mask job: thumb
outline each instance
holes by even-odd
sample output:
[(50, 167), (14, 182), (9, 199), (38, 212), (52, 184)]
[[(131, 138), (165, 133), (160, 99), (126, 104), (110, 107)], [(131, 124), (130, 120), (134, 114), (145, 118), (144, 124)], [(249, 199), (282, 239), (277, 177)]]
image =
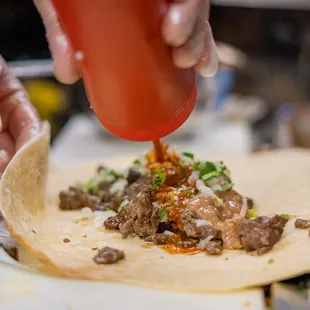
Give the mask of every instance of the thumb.
[(50, 0), (34, 0), (34, 3), (38, 10), (40, 14), (44, 24), (46, 31), (46, 35), (53, 58), (55, 62), (55, 75), (58, 80), (63, 83), (67, 84), (71, 84), (77, 81), (80, 77), (78, 69), (77, 64), (74, 58), (74, 53), (72, 48), (61, 26), (56, 12)]

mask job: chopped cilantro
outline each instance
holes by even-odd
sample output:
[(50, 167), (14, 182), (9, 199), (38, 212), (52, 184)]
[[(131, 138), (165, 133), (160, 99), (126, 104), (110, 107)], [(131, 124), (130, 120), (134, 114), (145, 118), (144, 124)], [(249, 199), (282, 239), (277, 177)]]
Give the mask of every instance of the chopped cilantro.
[(96, 183), (95, 184), (94, 179), (91, 179), (89, 182), (84, 185), (83, 189), (91, 194), (92, 194), (96, 195), (98, 192), (98, 187)]
[(162, 209), (159, 211), (159, 214), (161, 221), (165, 221), (167, 217), (168, 214), (166, 210)]
[(201, 177), (202, 180), (205, 181), (215, 177), (219, 176), (219, 172), (215, 171), (213, 171), (211, 172), (206, 174)]
[(120, 177), (120, 175), (117, 171), (113, 170), (110, 170), (108, 173), (109, 176), (112, 176), (116, 178)]
[(99, 248), (97, 247), (93, 247), (92, 249), (93, 251), (98, 250), (99, 252)]
[(272, 258), (268, 260), (268, 264), (270, 264), (274, 263), (274, 259)]
[(223, 186), (220, 187), (222, 188), (216, 191), (223, 192), (224, 192), (228, 190), (233, 189), (231, 188), (235, 185), (233, 183), (229, 183)]
[(182, 155), (189, 158), (193, 160), (194, 158), (194, 154), (189, 152), (183, 152)]
[(137, 159), (133, 161), (133, 165), (138, 166), (142, 166), (142, 163), (140, 159)]
[(199, 176), (200, 178), (205, 175), (212, 172), (217, 171), (216, 168), (215, 164), (211, 162), (205, 161), (207, 162), (198, 162), (194, 164), (194, 169), (199, 171)]
[(290, 218), (288, 214), (281, 214), (281, 217), (287, 220), (291, 219)]
[(153, 190), (155, 189), (164, 183), (166, 179), (166, 175), (165, 172), (164, 172), (159, 169), (154, 169), (153, 172), (154, 173), (153, 184), (151, 188)]
[(255, 219), (258, 215), (257, 209), (253, 208), (254, 209), (249, 209), (248, 211), (248, 215), (249, 219)]

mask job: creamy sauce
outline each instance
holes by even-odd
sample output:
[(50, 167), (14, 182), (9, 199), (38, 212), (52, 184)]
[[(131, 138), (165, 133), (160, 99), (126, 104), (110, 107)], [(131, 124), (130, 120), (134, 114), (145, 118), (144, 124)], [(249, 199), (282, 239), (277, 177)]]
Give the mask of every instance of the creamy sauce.
[[(211, 197), (203, 195), (199, 195), (195, 197), (186, 201), (187, 208), (195, 211), (200, 219), (208, 220), (214, 228), (220, 230), (222, 234), (223, 244), (223, 249), (241, 249), (242, 247), (240, 239), (237, 233), (236, 227), (236, 223), (240, 222), (241, 217), (233, 216), (232, 212), (228, 212), (229, 207), (230, 203), (225, 203), (224, 206), (215, 206), (214, 200)], [(234, 210), (236, 212), (241, 210), (241, 206), (237, 206), (239, 207)], [(225, 219), (228, 214), (233, 218)], [(223, 217), (224, 221), (220, 221)]]

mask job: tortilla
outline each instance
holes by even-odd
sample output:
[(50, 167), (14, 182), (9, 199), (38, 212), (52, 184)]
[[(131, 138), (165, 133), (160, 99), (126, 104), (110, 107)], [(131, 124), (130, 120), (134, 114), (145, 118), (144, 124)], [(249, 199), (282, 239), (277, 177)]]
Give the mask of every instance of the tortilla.
[[(281, 239), (270, 252), (262, 256), (252, 256), (242, 251), (225, 251), (221, 257), (208, 256), (204, 254), (190, 255), (172, 255), (155, 246), (146, 248), (141, 246), (143, 242), (139, 238), (123, 239), (119, 233), (108, 231), (103, 228), (96, 228), (87, 221), (76, 221), (82, 216), (80, 211), (61, 212), (57, 204), (59, 191), (79, 181), (84, 181), (90, 178), (98, 162), (88, 163), (72, 167), (58, 167), (50, 165), (48, 161), (50, 134), (49, 125), (45, 123), (41, 135), (30, 142), (17, 152), (2, 177), (0, 188), (0, 203), (2, 212), (10, 231), (20, 245), (28, 251), (41, 262), (39, 269), (44, 272), (69, 278), (115, 281), (159, 288), (183, 291), (216, 292), (236, 290), (254, 286), (259, 286), (300, 275), (310, 271), (310, 251), (308, 231), (295, 229), (293, 216), (287, 224)], [(237, 158), (224, 158), (230, 168), (238, 189), (258, 202), (259, 214), (287, 213), (296, 217), (301, 214), (303, 218), (310, 218), (310, 193), (309, 189), (310, 179), (310, 153), (299, 150), (288, 150)], [(94, 249), (109, 246), (126, 251), (126, 259), (112, 265), (98, 265), (93, 262)], [(120, 169), (127, 167), (134, 158), (114, 158), (103, 162), (107, 165)], [(67, 243), (63, 242), (64, 237), (71, 240)]]

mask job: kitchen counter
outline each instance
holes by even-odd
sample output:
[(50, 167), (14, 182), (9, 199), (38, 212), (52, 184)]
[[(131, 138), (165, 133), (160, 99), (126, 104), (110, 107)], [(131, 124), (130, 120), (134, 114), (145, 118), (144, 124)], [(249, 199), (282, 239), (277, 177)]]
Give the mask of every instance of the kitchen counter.
[[(150, 143), (139, 143), (122, 140), (115, 137), (106, 132), (95, 118), (91, 115), (82, 115), (73, 116), (55, 139), (52, 146), (52, 156), (53, 160), (59, 163), (70, 163), (110, 157), (126, 154), (131, 155), (135, 154), (140, 155), (150, 149)], [(164, 140), (181, 151), (190, 151), (198, 155), (239, 155), (248, 153), (251, 149), (250, 136), (250, 127), (245, 123), (240, 122), (232, 123), (222, 122), (215, 117), (204, 113), (194, 113), (189, 119), (177, 132), (166, 138)]]

